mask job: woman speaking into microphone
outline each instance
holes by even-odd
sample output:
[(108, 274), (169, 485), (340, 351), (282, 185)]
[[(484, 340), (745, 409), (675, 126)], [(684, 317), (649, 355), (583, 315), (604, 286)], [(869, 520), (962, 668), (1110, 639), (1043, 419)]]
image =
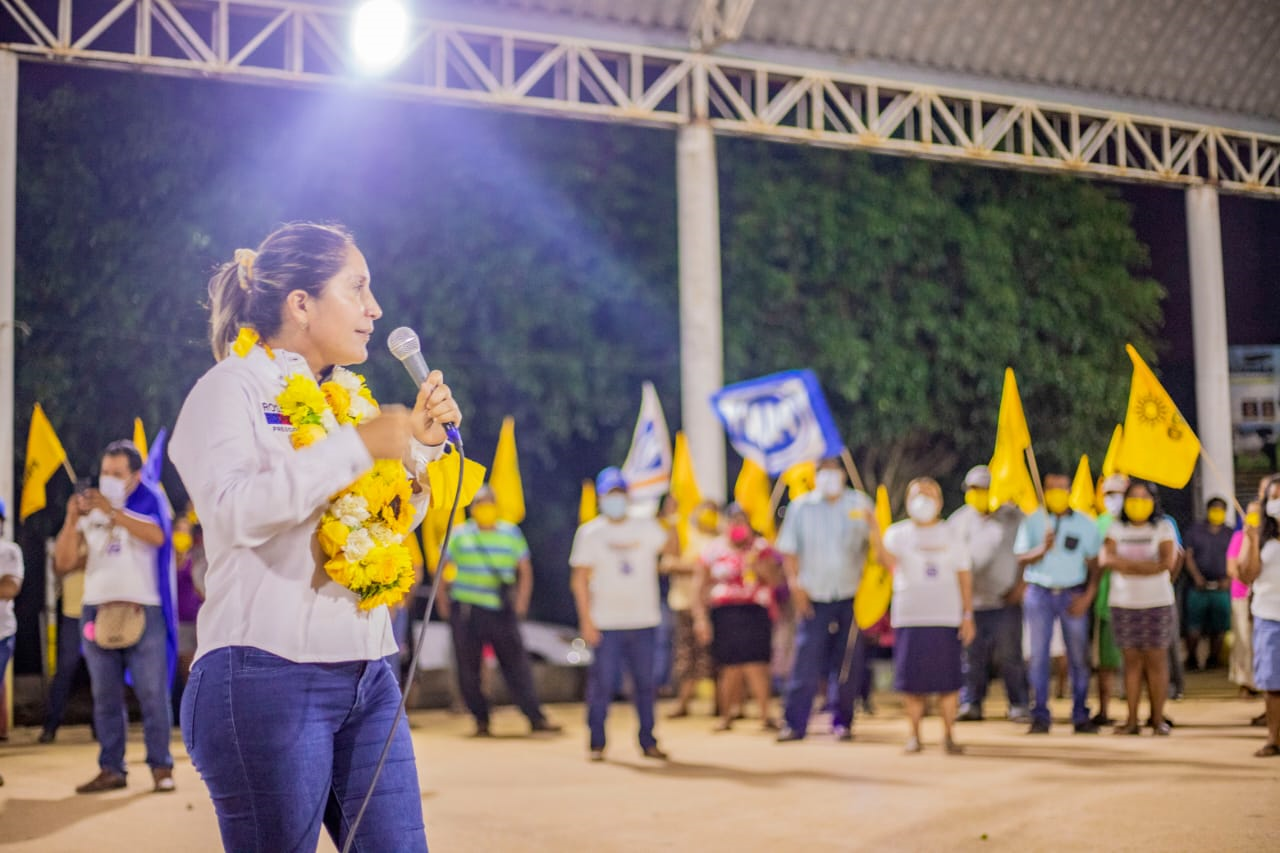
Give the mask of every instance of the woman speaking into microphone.
[[(387, 609), (412, 589), (413, 567), (401, 539), (410, 534), (429, 501), (425, 466), (446, 451), (444, 424), (460, 422), (460, 412), (438, 371), (422, 384), (413, 409), (378, 407), (361, 377), (344, 366), (362, 363), (381, 310), (371, 291), (369, 267), (350, 234), (339, 227), (304, 223), (284, 226), (267, 237), (256, 251), (241, 248), (210, 280), (211, 342), (217, 362), (186, 397), (169, 450), (203, 525), (208, 563), (206, 601), (198, 617), (199, 646), (180, 709), (184, 743), (213, 800), (227, 851), (315, 851), (322, 824), (342, 849), (397, 714), (400, 698), (397, 677), (382, 659), (397, 650)], [(387, 762), (352, 846), (360, 850), (426, 851), (417, 772), (406, 720), (399, 720)]]

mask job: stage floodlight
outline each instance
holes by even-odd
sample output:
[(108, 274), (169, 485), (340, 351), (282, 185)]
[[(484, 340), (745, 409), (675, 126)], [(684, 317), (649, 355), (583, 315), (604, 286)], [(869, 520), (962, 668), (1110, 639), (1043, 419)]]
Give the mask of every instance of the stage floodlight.
[(408, 38), (410, 26), (410, 16), (405, 4), (399, 0), (367, 0), (356, 8), (352, 21), (351, 44), (356, 67), (366, 74), (378, 74), (388, 71), (402, 60)]

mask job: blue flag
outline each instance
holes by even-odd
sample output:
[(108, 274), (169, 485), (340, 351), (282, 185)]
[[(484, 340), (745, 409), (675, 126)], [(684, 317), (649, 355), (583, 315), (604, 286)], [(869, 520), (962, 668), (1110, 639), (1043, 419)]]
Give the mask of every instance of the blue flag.
[(808, 369), (783, 372), (727, 386), (711, 397), (712, 405), (723, 424), (730, 443), (741, 456), (758, 464), (771, 475), (776, 475), (797, 464), (839, 455), (844, 446), (816, 376)]

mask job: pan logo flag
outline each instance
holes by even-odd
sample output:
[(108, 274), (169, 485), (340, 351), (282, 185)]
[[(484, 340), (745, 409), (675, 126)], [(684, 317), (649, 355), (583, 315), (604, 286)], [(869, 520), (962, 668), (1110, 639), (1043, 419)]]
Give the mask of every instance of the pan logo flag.
[(711, 397), (711, 402), (726, 431), (730, 443), (741, 456), (754, 462), (773, 477), (798, 464), (840, 454), (843, 444), (816, 376), (811, 370), (793, 370), (727, 386)]

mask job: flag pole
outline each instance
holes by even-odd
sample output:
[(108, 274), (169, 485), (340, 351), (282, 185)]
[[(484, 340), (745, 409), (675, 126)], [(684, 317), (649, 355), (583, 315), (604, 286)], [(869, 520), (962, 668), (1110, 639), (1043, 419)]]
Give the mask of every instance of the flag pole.
[(841, 452), (841, 458), (849, 475), (851, 481), (857, 490), (866, 493), (865, 485), (861, 478), (848, 447), (842, 447)]
[(770, 513), (776, 517), (777, 510), (781, 500), (782, 495), (786, 487), (785, 478), (779, 477), (772, 490), (770, 497)]
[[(1215, 477), (1225, 483), (1227, 480), (1224, 474), (1216, 465), (1211, 457), (1203, 451), (1203, 445), (1201, 445), (1199, 456)], [(1242, 521), (1247, 514), (1236, 496), (1234, 486), (1226, 490), (1231, 498), (1232, 503)]]
[(62, 466), (71, 480), (73, 486), (77, 483), (78, 479), (73, 468), (70, 464), (68, 459), (64, 456), (62, 460)]
[(1026, 457), (1033, 477), (1033, 481), (1041, 506), (1045, 505), (1044, 491), (1033, 448), (1029, 443), (1025, 450)]

